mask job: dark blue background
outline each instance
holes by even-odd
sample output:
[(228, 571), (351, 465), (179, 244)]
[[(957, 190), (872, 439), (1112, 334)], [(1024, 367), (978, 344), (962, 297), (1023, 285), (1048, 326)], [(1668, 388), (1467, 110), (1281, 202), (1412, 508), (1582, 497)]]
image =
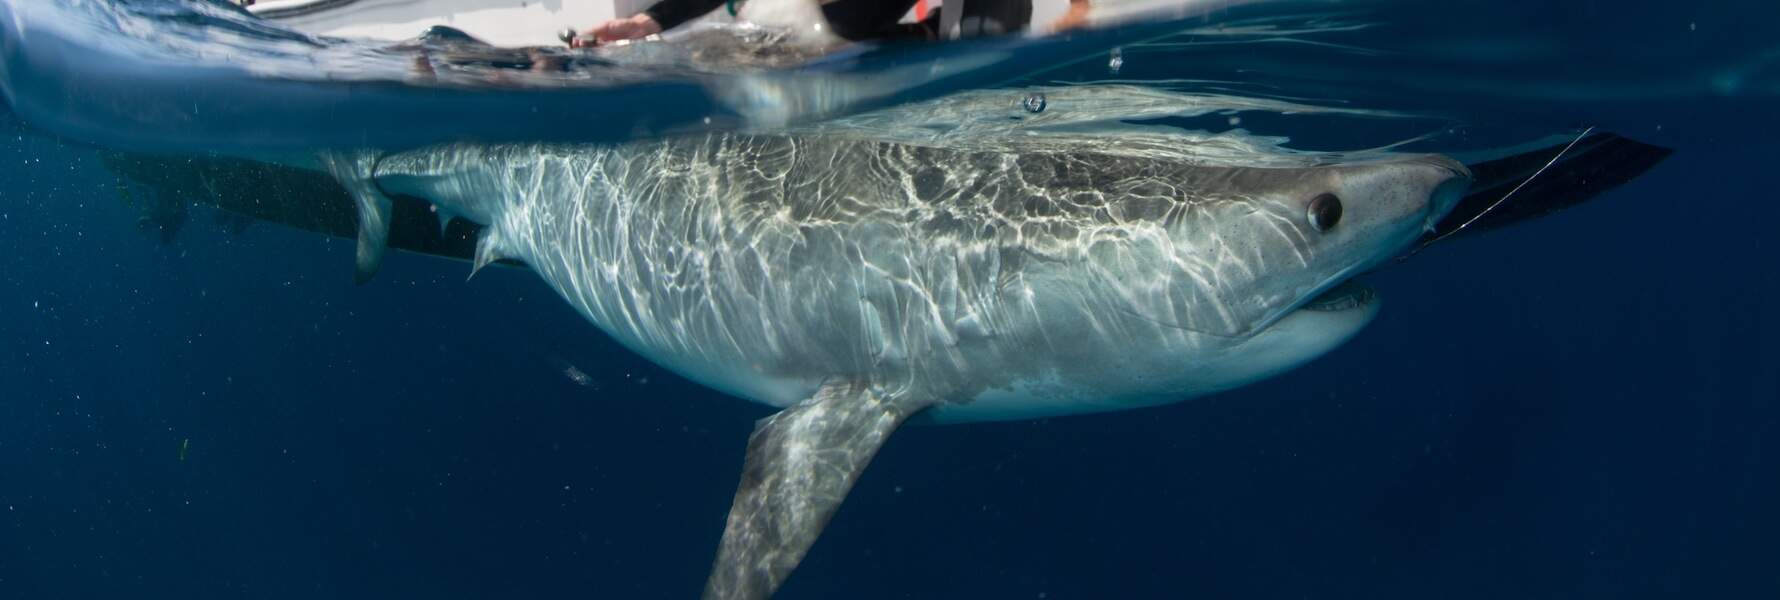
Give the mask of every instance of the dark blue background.
[[(903, 429), (886, 448), (783, 593), (784, 598), (1780, 598), (1780, 316), (1780, 258), (1773, 147), (1719, 147), (1686, 150), (1648, 176), (1589, 205), (1530, 225), (1436, 246), (1408, 263), (1370, 277), (1387, 302), (1381, 318), (1349, 346), (1292, 374), (1239, 391), (1158, 409), (1042, 421)], [(392, 255), (372, 285), (351, 285), (352, 245), (262, 224), (231, 236), (199, 211), (173, 246), (157, 247), (90, 153), (30, 137), (0, 143), (0, 468), (0, 598), (694, 597), (705, 580), (752, 421), (769, 411), (668, 376), (607, 341), (525, 270), (492, 269), (465, 283), (468, 265), (410, 255)], [(559, 360), (580, 366), (595, 382), (584, 388), (558, 373)]]

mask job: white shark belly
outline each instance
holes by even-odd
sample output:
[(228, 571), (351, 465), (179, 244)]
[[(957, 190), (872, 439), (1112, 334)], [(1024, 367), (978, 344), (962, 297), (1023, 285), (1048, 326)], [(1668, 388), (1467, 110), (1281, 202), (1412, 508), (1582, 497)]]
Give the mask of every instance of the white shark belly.
[[(534, 247), (526, 256), (569, 302), (610, 335), (645, 358), (715, 390), (772, 406), (785, 408), (807, 398), (825, 383), (838, 380), (865, 381), (906, 394), (934, 396), (934, 405), (923, 418), (938, 422), (1013, 420), (1121, 410), (1172, 403), (1236, 387), (1276, 375), (1353, 337), (1377, 312), (1376, 300), (1342, 310), (1295, 310), (1268, 327), (1276, 335), (1228, 338), (1158, 323), (1082, 300), (1091, 292), (1078, 282), (1068, 291), (1046, 289), (1049, 302), (1030, 299), (1034, 291), (1014, 285), (994, 300), (967, 307), (934, 301), (944, 286), (911, 286), (884, 278), (859, 261), (827, 263), (823, 280), (849, 282), (858, 295), (780, 286), (777, 294), (709, 294), (696, 303), (660, 295), (640, 296), (615, 270), (542, 254)], [(994, 312), (993, 318), (980, 318), (975, 311)]]
[(1110, 351), (1098, 369), (1099, 377), (1082, 377), (1083, 369), (1051, 370), (1037, 378), (1017, 380), (1009, 387), (989, 389), (969, 400), (938, 404), (923, 414), (930, 422), (947, 423), (1032, 419), (1149, 407), (1179, 402), (1247, 385), (1280, 374), (1298, 365), (1296, 358), (1347, 342), (1377, 315), (1379, 302), (1373, 300), (1348, 309), (1329, 311), (1300, 309), (1279, 320), (1272, 328), (1285, 335), (1253, 338), (1210, 352), (1204, 349), (1219, 344), (1203, 344), (1194, 349), (1172, 349), (1133, 339)]

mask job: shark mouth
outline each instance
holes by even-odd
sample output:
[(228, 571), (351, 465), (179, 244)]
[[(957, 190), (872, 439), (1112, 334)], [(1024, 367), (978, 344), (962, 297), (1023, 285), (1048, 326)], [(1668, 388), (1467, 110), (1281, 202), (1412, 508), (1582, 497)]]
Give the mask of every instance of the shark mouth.
[(1326, 312), (1341, 311), (1363, 307), (1376, 300), (1378, 294), (1371, 288), (1350, 279), (1329, 289), (1305, 303), (1301, 308), (1307, 310)]

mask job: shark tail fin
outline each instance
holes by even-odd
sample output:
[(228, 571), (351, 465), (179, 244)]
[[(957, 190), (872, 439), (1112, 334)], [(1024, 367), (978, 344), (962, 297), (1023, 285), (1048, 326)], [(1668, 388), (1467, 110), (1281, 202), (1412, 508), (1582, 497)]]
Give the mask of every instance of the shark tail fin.
[(758, 422), (748, 444), (743, 471), (713, 569), (704, 592), (704, 600), (756, 600), (770, 597), (805, 555), (881, 445), (903, 421), (931, 404), (882, 394), (871, 386), (856, 382), (842, 381), (825, 384), (813, 397)]
[(393, 201), (379, 189), (375, 181), (375, 166), (382, 156), (379, 152), (367, 149), (356, 149), (345, 151), (328, 150), (317, 153), (319, 162), (347, 191), (354, 201), (358, 212), (358, 230), (356, 258), (355, 282), (362, 285), (370, 280), (380, 266), (388, 241), (393, 208)]

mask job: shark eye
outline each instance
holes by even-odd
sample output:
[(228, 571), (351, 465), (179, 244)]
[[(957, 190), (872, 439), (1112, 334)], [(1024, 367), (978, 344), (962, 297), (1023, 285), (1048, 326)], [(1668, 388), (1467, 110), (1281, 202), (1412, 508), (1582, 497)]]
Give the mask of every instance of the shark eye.
[(1337, 225), (1343, 215), (1343, 207), (1339, 198), (1332, 193), (1323, 193), (1313, 198), (1308, 205), (1307, 217), (1311, 226), (1319, 232), (1326, 232)]

